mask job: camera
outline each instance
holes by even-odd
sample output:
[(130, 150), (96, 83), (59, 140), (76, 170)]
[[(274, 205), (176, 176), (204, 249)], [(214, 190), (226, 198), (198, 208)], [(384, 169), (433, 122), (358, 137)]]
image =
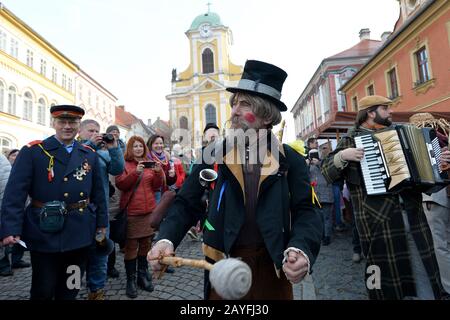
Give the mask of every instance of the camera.
[(154, 168), (156, 164), (156, 162), (150, 161), (145, 161), (147, 162), (143, 162), (144, 168)]
[(113, 135), (108, 133), (104, 133), (103, 135), (102, 133), (102, 141), (106, 143), (111, 143), (115, 141), (115, 139)]

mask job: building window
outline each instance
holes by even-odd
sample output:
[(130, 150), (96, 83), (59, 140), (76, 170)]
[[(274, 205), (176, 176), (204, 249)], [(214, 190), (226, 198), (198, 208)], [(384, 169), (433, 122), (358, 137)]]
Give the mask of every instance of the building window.
[(8, 91), (8, 113), (16, 115), (16, 98), (17, 97), (15, 88), (11, 86)]
[(62, 86), (65, 90), (67, 87), (67, 77), (64, 73), (62, 76)]
[(205, 110), (206, 116), (206, 123), (212, 123), (217, 124), (216, 115), (216, 109), (213, 105), (209, 104), (210, 105), (207, 105)]
[(9, 139), (5, 137), (1, 137), (0, 135), (0, 152), (2, 153), (7, 150), (9, 151), (9, 150), (13, 149), (12, 146), (12, 141)]
[(398, 97), (399, 96), (398, 83), (397, 79), (396, 68), (394, 68), (389, 71), (388, 72), (388, 85), (389, 97), (390, 99), (394, 99)]
[(17, 59), (18, 57), (18, 41), (14, 39), (11, 39), (10, 45), (11, 44), (10, 48), (10, 52), (11, 56), (12, 56)]
[(202, 55), (202, 59), (203, 73), (206, 74), (210, 73), (214, 73), (214, 56), (212, 51), (208, 48), (207, 48), (203, 51)]
[(34, 52), (29, 49), (27, 49), (27, 57), (26, 62), (27, 66), (30, 66), (28, 67), (33, 68)]
[(96, 96), (96, 110), (99, 111), (99, 98), (100, 97)]
[(358, 109), (358, 101), (357, 96), (353, 96), (355, 97), (352, 97), (352, 105), (353, 111), (357, 111)]
[(23, 107), (24, 105), (23, 112), (23, 119), (25, 120), (32, 121), (32, 97), (30, 93), (28, 92), (27, 91), (24, 95), (24, 102)]
[(46, 76), (46, 65), (47, 65), (45, 60), (43, 59), (41, 59), (40, 72), (41, 75)]
[(52, 67), (52, 82), (57, 83), (57, 71), (56, 67)]
[(41, 125), (45, 125), (46, 119), (45, 120), (46, 111), (46, 107), (45, 102), (43, 98), (40, 98), (38, 102), (38, 110), (37, 119), (37, 123)]
[(416, 86), (428, 81), (430, 78), (429, 65), (428, 56), (425, 45), (424, 47), (415, 52), (415, 56), (417, 72), (417, 77)]
[(70, 77), (68, 80), (68, 91), (71, 92), (72, 92), (73, 86), (72, 80)]
[(180, 128), (183, 129), (187, 130), (188, 128), (188, 119), (184, 116), (183, 115), (180, 119)]
[(0, 30), (0, 50), (5, 51), (6, 51), (6, 45), (7, 37), (6, 33)]
[(374, 89), (374, 85), (373, 84), (369, 85), (366, 89), (366, 92), (368, 96), (373, 95), (375, 94)]
[(3, 83), (1, 81), (0, 83), (0, 111), (3, 111), (4, 109), (4, 95), (5, 87)]
[(91, 106), (91, 92), (89, 89), (88, 94), (88, 105)]
[(79, 88), (79, 100), (82, 101), (83, 99), (83, 87), (80, 83)]

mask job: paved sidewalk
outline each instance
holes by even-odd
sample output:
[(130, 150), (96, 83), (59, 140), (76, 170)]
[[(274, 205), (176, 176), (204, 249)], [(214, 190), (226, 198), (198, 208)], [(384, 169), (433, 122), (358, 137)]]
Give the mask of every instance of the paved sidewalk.
[[(322, 247), (313, 269), (313, 274), (300, 283), (294, 286), (294, 296), (295, 300), (354, 299), (367, 299), (364, 283), (364, 260), (359, 264), (354, 264), (351, 260), (352, 254), (351, 233), (349, 231), (342, 233), (337, 233), (330, 246)], [(186, 267), (176, 269), (175, 274), (165, 274), (161, 280), (154, 279), (155, 290), (151, 293), (146, 292), (139, 289), (137, 300), (203, 300), (203, 270)], [(31, 268), (14, 270), (14, 277), (0, 277), (0, 300), (21, 300), (28, 299), (31, 282)], [(130, 300), (125, 294), (126, 279), (123, 261), (123, 255), (119, 253), (117, 259), (117, 268), (120, 272), (120, 277), (116, 279), (108, 279), (106, 287), (106, 300)], [(186, 237), (177, 250), (178, 255), (184, 257), (202, 259), (201, 243)], [(84, 280), (78, 299), (82, 300), (88, 298)], [(24, 259), (29, 262), (29, 254), (26, 253)]]

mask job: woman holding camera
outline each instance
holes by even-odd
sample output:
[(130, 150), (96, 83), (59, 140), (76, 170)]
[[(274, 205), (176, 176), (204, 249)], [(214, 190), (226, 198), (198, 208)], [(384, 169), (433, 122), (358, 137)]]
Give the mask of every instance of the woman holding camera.
[(148, 264), (146, 258), (147, 253), (151, 248), (151, 241), (154, 235), (154, 231), (150, 226), (150, 215), (156, 205), (154, 190), (161, 188), (164, 174), (160, 164), (149, 161), (147, 156), (148, 150), (143, 139), (138, 136), (134, 136), (129, 139), (126, 147), (125, 158), (125, 169), (123, 173), (116, 177), (116, 186), (122, 191), (120, 205), (121, 209), (127, 209), (128, 218), (127, 239), (125, 247), (125, 263), (127, 278), (127, 284), (126, 293), (129, 298), (137, 298), (136, 277), (136, 261), (138, 265), (137, 285), (142, 289), (149, 292), (153, 291), (151, 276), (148, 271)]
[(156, 162), (160, 164), (164, 172), (165, 178), (165, 182), (161, 188), (157, 190), (155, 188), (155, 196), (158, 204), (163, 193), (168, 190), (168, 187), (176, 183), (177, 177), (175, 169), (175, 165), (171, 159), (170, 154), (164, 151), (164, 137), (157, 135), (152, 135), (146, 144), (149, 150), (149, 156), (151, 160)]

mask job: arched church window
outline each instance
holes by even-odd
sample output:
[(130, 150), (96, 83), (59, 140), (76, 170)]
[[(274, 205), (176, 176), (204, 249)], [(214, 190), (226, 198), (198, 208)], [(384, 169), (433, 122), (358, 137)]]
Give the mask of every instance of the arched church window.
[(203, 51), (202, 55), (202, 59), (203, 73), (206, 74), (210, 73), (214, 73), (214, 56), (212, 51), (208, 48), (207, 48)]
[(209, 104), (208, 104), (205, 109), (206, 119), (206, 123), (212, 123), (217, 124), (216, 113), (216, 109), (213, 105)]
[(182, 129), (186, 129), (187, 131), (188, 127), (188, 119), (184, 116), (183, 115), (180, 119), (180, 128)]

